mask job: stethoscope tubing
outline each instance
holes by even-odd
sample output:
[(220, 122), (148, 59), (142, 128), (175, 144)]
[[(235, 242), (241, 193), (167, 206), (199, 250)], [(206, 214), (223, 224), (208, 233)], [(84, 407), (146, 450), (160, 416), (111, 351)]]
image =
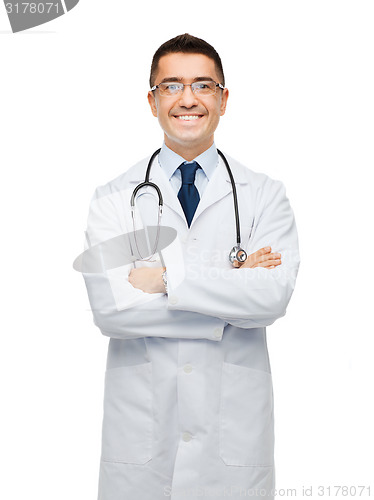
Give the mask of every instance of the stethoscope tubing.
[(224, 162), (229, 175), (232, 187), (233, 194), (234, 208), (236, 224), (237, 243), (239, 247), (241, 244), (240, 223), (239, 214), (237, 195), (236, 187), (234, 178), (231, 169), (227, 160), (224, 154), (218, 149), (217, 150), (218, 154), (220, 155)]

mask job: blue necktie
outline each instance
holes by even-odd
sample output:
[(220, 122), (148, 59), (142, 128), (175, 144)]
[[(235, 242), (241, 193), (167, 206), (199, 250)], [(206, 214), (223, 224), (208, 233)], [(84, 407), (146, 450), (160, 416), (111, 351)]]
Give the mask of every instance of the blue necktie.
[(181, 172), (182, 178), (182, 185), (179, 191), (178, 196), (186, 218), (189, 228), (192, 221), (195, 212), (199, 202), (200, 198), (198, 191), (194, 183), (197, 169), (201, 168), (198, 163), (194, 161), (195, 162), (187, 163), (185, 162), (181, 164), (179, 168)]

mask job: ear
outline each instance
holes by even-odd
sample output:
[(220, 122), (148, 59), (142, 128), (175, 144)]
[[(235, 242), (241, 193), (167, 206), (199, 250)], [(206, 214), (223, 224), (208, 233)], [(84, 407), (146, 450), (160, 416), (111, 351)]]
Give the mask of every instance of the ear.
[(225, 114), (227, 102), (229, 94), (229, 92), (227, 88), (226, 88), (222, 90), (221, 102), (220, 109), (220, 116), (222, 116)]
[(148, 101), (151, 108), (152, 114), (156, 117), (158, 116), (157, 111), (157, 106), (155, 97), (153, 92), (149, 90), (148, 95)]

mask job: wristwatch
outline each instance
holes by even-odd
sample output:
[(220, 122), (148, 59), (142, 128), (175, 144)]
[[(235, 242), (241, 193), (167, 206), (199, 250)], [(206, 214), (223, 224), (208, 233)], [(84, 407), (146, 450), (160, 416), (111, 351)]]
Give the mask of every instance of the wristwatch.
[(165, 269), (162, 274), (162, 279), (164, 284), (166, 295), (168, 292), (168, 286), (167, 277), (167, 273), (166, 269)]

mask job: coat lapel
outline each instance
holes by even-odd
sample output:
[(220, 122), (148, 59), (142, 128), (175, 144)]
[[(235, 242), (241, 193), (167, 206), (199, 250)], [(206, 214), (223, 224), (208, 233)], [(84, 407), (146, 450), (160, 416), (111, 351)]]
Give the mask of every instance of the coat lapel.
[(169, 180), (157, 161), (155, 163), (153, 173), (151, 173), (151, 181), (158, 185), (163, 195), (163, 199), (164, 205), (169, 207), (173, 211), (185, 221), (185, 216), (179, 200), (171, 185)]
[[(229, 175), (225, 165), (221, 157), (219, 157), (219, 162), (216, 170), (213, 176), (205, 190), (197, 208), (192, 224), (193, 225), (196, 221), (204, 212), (208, 208), (222, 199), (229, 194), (232, 196), (232, 187)], [(247, 181), (241, 169), (237, 168), (232, 160), (228, 160), (234, 178), (235, 184), (239, 184), (246, 183)]]
[[(152, 164), (149, 181), (157, 185), (161, 191), (163, 199), (163, 204), (172, 210), (185, 221), (185, 216), (176, 193), (172, 189), (170, 182), (165, 173), (160, 166), (157, 157)], [(134, 185), (134, 187), (139, 183), (144, 181), (145, 174), (147, 166), (147, 162), (144, 162), (139, 168), (136, 173), (131, 179), (131, 181)], [(142, 189), (142, 192), (149, 192), (157, 196), (155, 189), (149, 186)]]

